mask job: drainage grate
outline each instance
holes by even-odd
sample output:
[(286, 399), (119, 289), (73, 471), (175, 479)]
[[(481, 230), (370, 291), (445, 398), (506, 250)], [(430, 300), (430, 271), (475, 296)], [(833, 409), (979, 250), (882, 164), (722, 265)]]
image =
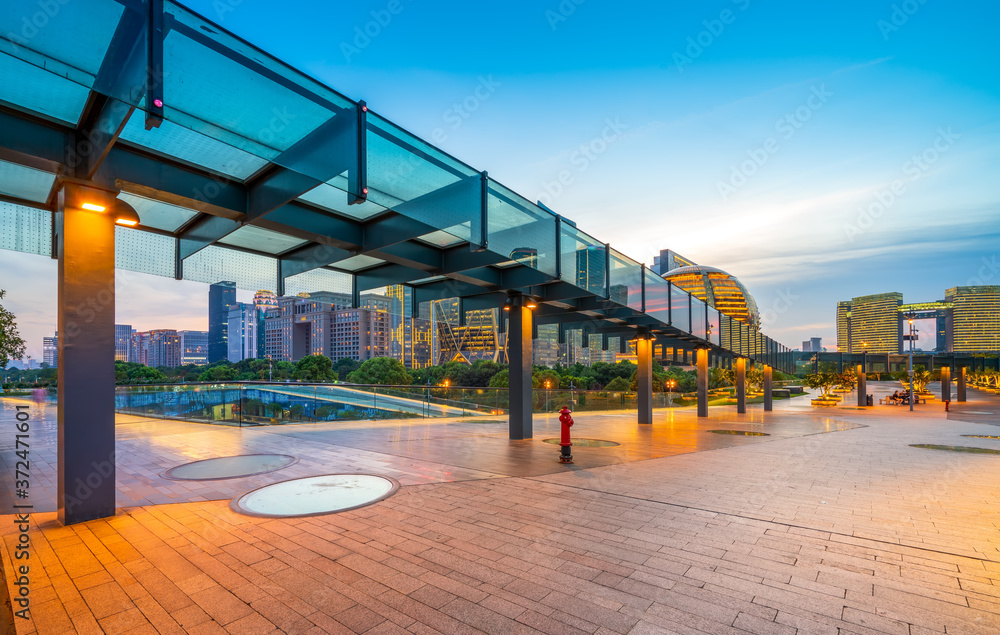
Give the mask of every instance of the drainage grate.
[[(573, 447), (610, 447), (619, 446), (620, 444), (612, 441), (582, 438), (574, 438), (572, 441)], [(543, 442), (550, 444), (557, 445), (561, 442), (559, 438), (551, 438), (549, 439), (543, 439)]]
[(250, 454), (201, 460), (176, 466), (164, 472), (163, 477), (173, 480), (218, 480), (244, 477), (272, 472), (282, 469), (296, 463), (298, 459), (292, 456), (280, 454)]
[(369, 505), (384, 499), (396, 492), (400, 484), (392, 478), (366, 474), (333, 474), (291, 480), (273, 484), (251, 491), (232, 501), (230, 507), (235, 511), (255, 516), (274, 517), (296, 517), (326, 514), (350, 510)]
[(1000, 454), (1000, 450), (962, 446), (953, 446), (929, 444), (911, 444), (910, 447), (958, 452), (984, 454)]

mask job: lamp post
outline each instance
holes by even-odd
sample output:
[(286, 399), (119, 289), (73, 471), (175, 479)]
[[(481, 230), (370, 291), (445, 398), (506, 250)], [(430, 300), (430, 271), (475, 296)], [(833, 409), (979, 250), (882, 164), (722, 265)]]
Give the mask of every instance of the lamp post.
[(867, 349), (868, 343), (863, 341), (862, 343), (863, 351), (863, 359), (862, 368), (864, 373), (867, 373)]
[(665, 382), (666, 383), (666, 387), (668, 391), (668, 407), (672, 408), (672, 391), (676, 384), (676, 380), (670, 379)]
[(549, 379), (544, 382), (546, 392), (545, 411), (547, 414), (549, 407), (549, 391), (551, 383)]
[(909, 350), (908, 371), (910, 386), (910, 397), (909, 402), (910, 411), (912, 412), (914, 408), (915, 391), (914, 388), (914, 369), (913, 364), (914, 342), (914, 335), (915, 331), (914, 324), (915, 313), (908, 314), (909, 332), (909, 339), (910, 345)]

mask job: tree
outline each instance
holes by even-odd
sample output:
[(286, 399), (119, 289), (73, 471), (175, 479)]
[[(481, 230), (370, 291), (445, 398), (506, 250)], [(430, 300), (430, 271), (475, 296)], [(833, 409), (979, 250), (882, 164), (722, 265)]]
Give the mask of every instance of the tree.
[[(25, 342), (20, 336), (18, 331), (14, 314), (0, 304), (0, 369), (5, 368), (11, 359), (22, 359), (25, 354)], [(0, 300), (5, 296), (5, 291), (0, 288)]]
[(622, 377), (614, 377), (604, 388), (604, 390), (621, 392), (628, 391), (630, 387), (630, 381)]
[(821, 398), (826, 398), (832, 393), (833, 389), (840, 385), (842, 379), (838, 373), (826, 372), (821, 373), (811, 374), (806, 375), (805, 380), (806, 385), (811, 388), (821, 390)]
[(549, 369), (542, 370), (533, 372), (532, 381), (533, 388), (545, 388), (547, 381), (549, 389), (555, 389), (560, 387), (560, 377), (556, 371)]
[(337, 373), (332, 370), (333, 366), (332, 360), (321, 354), (307, 356), (300, 359), (297, 363), (294, 371), (292, 377), (298, 380), (310, 382), (319, 382), (336, 381), (338, 377)]
[(503, 388), (509, 387), (509, 369), (503, 369), (497, 373), (490, 379), (488, 387)]
[(231, 365), (219, 365), (210, 367), (202, 372), (199, 376), (198, 380), (204, 382), (210, 382), (233, 381), (238, 379), (239, 374), (235, 367)]
[(360, 368), (361, 364), (362, 363), (351, 358), (341, 358), (333, 363), (332, 371), (337, 374), (337, 378), (346, 378), (348, 374)]
[(382, 357), (377, 357), (366, 361), (355, 371), (347, 375), (347, 381), (360, 384), (399, 385), (408, 385), (412, 383), (412, 378), (400, 361), (394, 358)]

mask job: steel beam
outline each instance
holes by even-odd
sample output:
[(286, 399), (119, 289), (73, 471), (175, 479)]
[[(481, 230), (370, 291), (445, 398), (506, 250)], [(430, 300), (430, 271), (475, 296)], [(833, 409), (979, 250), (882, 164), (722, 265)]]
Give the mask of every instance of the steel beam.
[(508, 339), (509, 381), (509, 438), (513, 440), (531, 439), (533, 435), (532, 422), (533, 392), (532, 387), (532, 311), (518, 302), (509, 310)]

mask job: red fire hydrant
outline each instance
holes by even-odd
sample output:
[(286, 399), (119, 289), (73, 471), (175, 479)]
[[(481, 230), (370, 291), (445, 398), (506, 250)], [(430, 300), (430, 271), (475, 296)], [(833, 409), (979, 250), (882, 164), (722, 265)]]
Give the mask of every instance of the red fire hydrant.
[(947, 412), (949, 412), (949, 407), (950, 401), (948, 400), (944, 400), (945, 410)]
[(560, 460), (561, 463), (572, 463), (570, 432), (570, 428), (575, 423), (567, 406), (560, 410), (561, 436), (560, 445), (561, 449)]

